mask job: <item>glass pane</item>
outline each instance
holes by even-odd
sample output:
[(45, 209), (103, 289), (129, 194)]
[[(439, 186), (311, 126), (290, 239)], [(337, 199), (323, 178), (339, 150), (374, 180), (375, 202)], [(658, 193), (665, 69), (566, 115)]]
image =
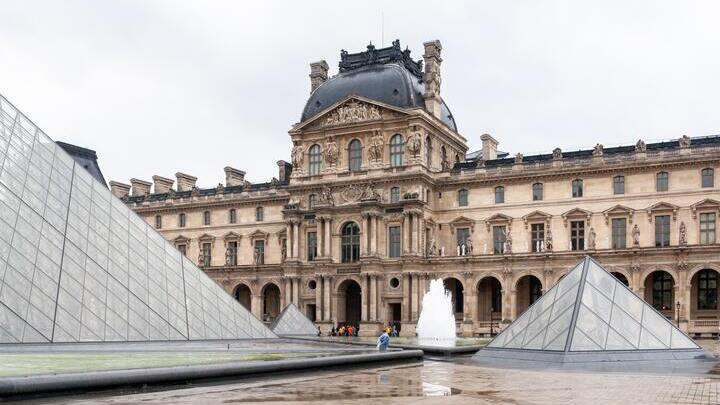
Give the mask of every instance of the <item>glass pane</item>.
[(624, 311), (634, 318), (637, 322), (641, 321), (643, 307), (645, 303), (643, 301), (627, 288), (622, 286), (618, 286), (615, 293), (614, 302), (617, 305)]
[(642, 321), (642, 328), (649, 330), (664, 346), (670, 346), (670, 339), (672, 324), (663, 316), (659, 314), (649, 306), (645, 306)]
[(656, 338), (649, 332), (646, 329), (642, 328), (640, 339), (639, 349), (665, 349), (668, 347), (664, 345)]
[(610, 328), (608, 335), (605, 350), (633, 350), (637, 348), (632, 344), (626, 340), (619, 334)]
[[(570, 307), (549, 324), (545, 337), (545, 347), (553, 343), (561, 333), (567, 334), (572, 318), (574, 308)], [(563, 343), (566, 339), (562, 339)], [(561, 350), (565, 348), (563, 347)]]
[(673, 349), (684, 349), (686, 348), (691, 349), (698, 348), (698, 345), (696, 344), (688, 337), (680, 331), (675, 328), (674, 327), (672, 332), (671, 347)]
[(594, 262), (590, 261), (587, 280), (608, 298), (612, 299), (616, 285), (618, 282), (613, 276), (602, 269)]
[(616, 304), (613, 307), (610, 324), (611, 328), (624, 337), (624, 339), (636, 346), (637, 346), (639, 340), (640, 330), (641, 328), (639, 322), (636, 322), (632, 317), (622, 310)]
[(574, 332), (572, 340), (571, 351), (594, 351), (601, 350), (603, 349), (585, 335), (578, 329), (576, 328)]
[(609, 322), (612, 305), (611, 301), (605, 297), (596, 289), (589, 284), (586, 284), (583, 293), (582, 302), (605, 322)]
[[(589, 309), (585, 306), (581, 305), (576, 324), (576, 330), (582, 330), (584, 334), (595, 342), (599, 347), (604, 348), (608, 329), (608, 325), (603, 321)], [(574, 341), (573, 346), (574, 348)]]

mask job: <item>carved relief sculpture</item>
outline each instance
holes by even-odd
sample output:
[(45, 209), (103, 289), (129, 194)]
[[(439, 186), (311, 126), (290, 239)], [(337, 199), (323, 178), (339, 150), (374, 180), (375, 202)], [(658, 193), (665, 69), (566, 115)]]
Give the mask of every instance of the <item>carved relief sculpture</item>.
[(503, 228), (503, 232), (505, 237), (505, 246), (504, 253), (507, 254), (511, 254), (512, 252), (512, 239), (511, 234), (507, 229)]
[(382, 119), (381, 118), (380, 110), (377, 106), (357, 101), (353, 101), (340, 107), (339, 107), (329, 113), (324, 121), (324, 125), (334, 125)]
[(562, 150), (559, 148), (555, 148), (553, 151), (553, 159), (562, 159), (563, 155), (562, 154)]
[(366, 187), (362, 194), (361, 199), (364, 200), (371, 200), (380, 201), (381, 199), (380, 195), (375, 188), (373, 183), (369, 183)]
[(633, 247), (634, 246), (636, 247), (639, 246), (640, 236), (640, 232), (639, 228), (637, 224), (635, 224), (632, 230)]
[(334, 142), (331, 137), (325, 144), (324, 152), (325, 156), (325, 161), (328, 167), (335, 167), (338, 161), (339, 154), (336, 142)]
[(635, 146), (635, 151), (638, 152), (646, 152), (646, 145), (644, 141), (640, 139), (641, 140), (638, 140)]
[(518, 164), (522, 163), (524, 157), (522, 153), (517, 153), (515, 157), (515, 163)]
[(375, 131), (374, 135), (373, 135), (368, 148), (368, 157), (371, 163), (381, 163), (383, 158), (383, 150), (384, 144), (383, 137), (380, 131)]
[(412, 158), (417, 158), (420, 154), (422, 146), (422, 135), (418, 132), (414, 132), (416, 133), (411, 134), (406, 144), (406, 147)]
[(589, 231), (588, 238), (588, 249), (591, 250), (595, 250), (596, 246), (596, 234), (593, 227), (591, 227)]
[(687, 244), (687, 230), (684, 221), (681, 221), (679, 229), (679, 245), (682, 246), (686, 246)]
[(296, 142), (292, 149), (291, 158), (294, 169), (298, 169), (302, 168), (303, 161), (304, 155), (304, 147), (298, 142)]
[(595, 157), (599, 157), (603, 156), (604, 152), (603, 148), (604, 149), (602, 144), (597, 143), (594, 148), (593, 152), (593, 156)]
[(691, 139), (686, 135), (683, 135), (679, 140), (679, 146), (682, 148), (687, 148), (689, 147), (691, 143)]
[(553, 248), (553, 239), (552, 234), (550, 229), (548, 229), (545, 236), (545, 250), (549, 252), (552, 252)]
[(320, 201), (319, 201), (321, 204), (334, 205), (334, 199), (330, 188), (326, 185), (324, 185), (321, 192), (320, 197)]

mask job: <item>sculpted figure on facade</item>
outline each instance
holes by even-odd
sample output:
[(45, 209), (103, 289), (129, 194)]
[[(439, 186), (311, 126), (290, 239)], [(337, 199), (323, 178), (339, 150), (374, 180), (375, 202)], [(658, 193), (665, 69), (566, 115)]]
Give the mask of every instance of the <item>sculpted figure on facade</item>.
[(381, 163), (383, 156), (383, 148), (384, 146), (383, 137), (379, 130), (375, 132), (371, 139), (370, 143), (368, 147), (368, 157), (371, 163)]
[(683, 135), (679, 140), (679, 146), (682, 148), (687, 148), (689, 147), (691, 143), (691, 139), (686, 135)]
[(687, 244), (687, 230), (684, 221), (681, 221), (679, 229), (679, 245), (682, 246), (686, 246)]
[(437, 256), (438, 252), (437, 244), (435, 239), (431, 239), (429, 246), (428, 252), (428, 256), (432, 257)]
[(553, 159), (562, 159), (563, 155), (562, 154), (562, 150), (558, 147), (553, 150)]
[(362, 194), (361, 199), (362, 200), (371, 200), (380, 201), (381, 197), (377, 190), (375, 188), (373, 183), (368, 183), (365, 189)]
[(603, 156), (604, 152), (604, 148), (602, 144), (598, 143), (597, 143), (594, 148), (593, 152), (593, 156), (598, 157), (599, 157)]
[(422, 147), (422, 136), (419, 132), (415, 132), (409, 136), (409, 138), (406, 144), (406, 147), (412, 158), (417, 158), (420, 154)]
[(225, 264), (229, 266), (233, 264), (232, 261), (233, 256), (234, 258), (235, 253), (233, 248), (228, 244), (226, 248), (225, 257)]
[(593, 227), (591, 227), (589, 231), (588, 238), (588, 249), (591, 250), (595, 250), (596, 246), (596, 234)]
[(638, 140), (635, 146), (635, 151), (638, 152), (646, 152), (646, 145), (644, 141), (640, 139), (641, 140)]
[(517, 153), (515, 157), (515, 163), (518, 164), (523, 162), (523, 159), (524, 157), (522, 153)]
[(333, 125), (375, 120), (381, 119), (381, 115), (380, 110), (377, 106), (357, 101), (353, 101), (330, 112), (325, 119), (324, 125)]
[(552, 252), (553, 248), (553, 239), (551, 230), (548, 227), (548, 229), (545, 236), (545, 250), (549, 252)]
[(471, 255), (472, 255), (474, 249), (471, 237), (468, 236), (466, 239), (465, 243), (466, 249), (466, 254)]
[(281, 248), (281, 262), (283, 262), (284, 263), (287, 257), (287, 239), (282, 239)]
[(304, 147), (298, 142), (296, 142), (292, 149), (291, 154), (291, 158), (293, 167), (297, 169), (302, 167), (304, 156)]
[(330, 205), (334, 205), (334, 197), (333, 197), (331, 189), (326, 185), (324, 185), (321, 191), (320, 197), (320, 201), (318, 201), (322, 204)]
[(339, 156), (338, 148), (336, 142), (331, 138), (326, 142), (324, 150), (325, 156), (325, 161), (328, 167), (333, 167), (337, 164)]
[(505, 237), (504, 249), (504, 253), (509, 254), (513, 253), (512, 252), (512, 241), (511, 232), (505, 228), (503, 228), (504, 237)]
[(205, 259), (201, 246), (198, 256), (198, 266), (203, 267), (205, 264)]
[(637, 224), (635, 224), (632, 230), (632, 232), (633, 246), (637, 247), (640, 243), (640, 232), (639, 228)]

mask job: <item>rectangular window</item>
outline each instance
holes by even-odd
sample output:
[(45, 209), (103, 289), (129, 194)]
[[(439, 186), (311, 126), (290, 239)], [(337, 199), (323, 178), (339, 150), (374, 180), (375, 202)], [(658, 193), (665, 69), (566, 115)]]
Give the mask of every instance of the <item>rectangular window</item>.
[(656, 191), (661, 192), (663, 192), (668, 191), (669, 185), (669, 174), (666, 172), (660, 172), (656, 174)]
[(396, 258), (401, 256), (401, 226), (391, 226), (388, 228), (389, 238), (389, 251), (388, 253), (389, 257)]
[(458, 205), (462, 207), (468, 206), (468, 190), (462, 189), (458, 191)]
[(717, 277), (718, 273), (713, 270), (708, 269), (698, 272), (698, 310), (717, 310)]
[(469, 253), (467, 249), (467, 241), (470, 235), (469, 228), (457, 228), (456, 231), (456, 243), (458, 255), (466, 255)]
[(627, 224), (626, 218), (616, 218), (612, 220), (612, 249), (622, 249), (626, 248)]
[(237, 221), (236, 211), (235, 209), (231, 209), (229, 212), (229, 223), (231, 224), (235, 224)]
[(227, 265), (232, 266), (236, 266), (237, 264), (237, 241), (230, 241), (228, 242), (227, 253)]
[(502, 186), (497, 186), (499, 187), (495, 187), (495, 204), (504, 203), (504, 187)]
[(661, 216), (655, 216), (655, 247), (666, 247), (670, 245), (670, 215), (663, 215)]
[(179, 251), (180, 251), (182, 255), (186, 256), (187, 247), (186, 244), (179, 244), (176, 246)]
[(578, 198), (583, 197), (583, 180), (579, 179), (576, 179), (572, 181), (572, 197), (574, 198)]
[(571, 251), (579, 251), (584, 250), (585, 226), (585, 221), (571, 221)]
[(398, 203), (400, 200), (400, 188), (398, 187), (392, 187), (390, 191), (390, 203)]
[(211, 265), (211, 257), (212, 251), (211, 247), (212, 247), (211, 243), (203, 243), (202, 246), (202, 253), (203, 251), (202, 260), (202, 266), (207, 267)]
[(209, 211), (204, 211), (203, 216), (203, 224), (206, 225), (206, 226), (211, 224), (211, 215)]
[(307, 235), (307, 253), (308, 261), (313, 261), (317, 256), (317, 232), (309, 232)]
[(716, 239), (716, 213), (700, 213), (700, 244), (714, 244)]
[(532, 197), (533, 201), (539, 201), (543, 200), (543, 184), (541, 183), (536, 183), (532, 185)]
[(701, 185), (704, 188), (710, 188), (714, 187), (714, 170), (711, 168), (706, 168), (701, 171), (701, 178), (702, 176)]
[(159, 215), (158, 214), (155, 218), (155, 228), (157, 229), (161, 229), (162, 227), (162, 217)]
[(625, 177), (623, 176), (615, 176), (613, 180), (613, 191), (615, 195), (625, 194)]
[(260, 222), (264, 221), (264, 211), (263, 207), (256, 207), (256, 221)]
[(264, 240), (256, 240), (255, 243), (255, 263), (258, 264), (264, 264), (265, 242)]
[(506, 233), (505, 229), (507, 228), (504, 226), (493, 226), (493, 254), (503, 254), (505, 250)]
[(545, 223), (540, 223), (538, 224), (531, 224), (531, 252), (542, 252), (544, 249), (544, 237), (545, 239), (544, 231)]

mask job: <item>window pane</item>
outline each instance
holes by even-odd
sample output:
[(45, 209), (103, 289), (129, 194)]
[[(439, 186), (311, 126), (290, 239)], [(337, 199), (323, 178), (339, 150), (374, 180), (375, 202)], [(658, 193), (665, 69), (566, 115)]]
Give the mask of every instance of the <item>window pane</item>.
[(617, 218), (612, 220), (612, 249), (622, 249), (626, 248), (626, 234), (627, 236), (626, 219), (624, 218)]
[(314, 175), (319, 175), (321, 170), (322, 158), (321, 150), (319, 145), (314, 145), (310, 147), (309, 153), (308, 166), (309, 175), (313, 176)]
[(541, 183), (534, 183), (532, 187), (532, 191), (533, 201), (538, 201), (543, 200), (543, 184)]
[(577, 179), (572, 181), (572, 197), (576, 198), (584, 196), (583, 195), (583, 181), (579, 179)]
[(401, 226), (390, 226), (389, 229), (389, 257), (397, 258), (401, 256)]
[(615, 176), (613, 182), (613, 188), (614, 194), (624, 194), (625, 192), (625, 180), (624, 176)]
[(702, 187), (714, 187), (714, 170), (710, 168), (707, 168), (702, 170)]
[(666, 215), (661, 216), (655, 216), (655, 247), (665, 247), (670, 245), (670, 216)]
[(390, 202), (392, 203), (396, 203), (400, 201), (400, 188), (398, 187), (392, 187), (390, 193)]
[(458, 205), (461, 206), (468, 206), (468, 190), (463, 189), (458, 191)]
[(544, 228), (545, 224), (531, 224), (531, 252), (542, 252), (544, 249), (545, 237), (544, 232)]
[(499, 186), (495, 188), (495, 203), (504, 203), (504, 188), (503, 186)]
[(309, 232), (307, 236), (307, 237), (308, 262), (314, 260), (317, 256), (317, 233), (315, 232)]
[(348, 149), (349, 169), (351, 171), (357, 171), (361, 170), (362, 160), (362, 147), (360, 141), (356, 139), (350, 142)]
[(505, 241), (506, 239), (505, 226), (493, 226), (493, 250), (494, 254), (503, 254), (505, 249)]
[(656, 190), (659, 192), (668, 191), (669, 176), (667, 172), (659, 172), (656, 176)]
[(584, 221), (571, 221), (571, 250), (575, 251), (584, 250), (584, 239), (585, 233), (584, 229), (585, 223)]
[(402, 135), (396, 134), (391, 138), (390, 147), (390, 162), (392, 167), (402, 166), (403, 164), (404, 144)]

